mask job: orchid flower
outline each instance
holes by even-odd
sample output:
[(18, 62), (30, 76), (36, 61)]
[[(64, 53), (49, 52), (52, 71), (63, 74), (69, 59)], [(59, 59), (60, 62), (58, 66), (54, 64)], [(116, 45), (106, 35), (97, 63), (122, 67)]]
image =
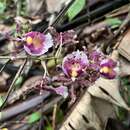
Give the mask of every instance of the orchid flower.
[(101, 61), (100, 66), (101, 66), (100, 71), (101, 75), (106, 78), (110, 79), (114, 79), (116, 76), (116, 70), (115, 70), (117, 63), (111, 59), (105, 59)]
[(26, 52), (30, 55), (34, 56), (38, 56), (42, 55), (48, 51), (48, 49), (52, 47), (53, 46), (53, 42), (51, 34), (49, 34), (49, 33), (45, 35), (45, 34), (38, 32), (30, 32), (26, 34), (25, 35), (25, 41), (24, 48)]
[(62, 68), (64, 73), (74, 81), (78, 76), (82, 75), (89, 63), (87, 55), (82, 51), (78, 51), (80, 50), (74, 52), (70, 54), (69, 54), (63, 59)]

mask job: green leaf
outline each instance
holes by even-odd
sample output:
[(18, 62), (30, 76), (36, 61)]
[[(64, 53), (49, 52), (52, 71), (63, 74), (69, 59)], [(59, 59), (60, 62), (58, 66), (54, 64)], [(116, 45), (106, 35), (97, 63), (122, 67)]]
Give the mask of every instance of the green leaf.
[(67, 12), (67, 16), (68, 16), (70, 22), (84, 7), (86, 2), (86, 0), (75, 0), (75, 1), (72, 5), (68, 10)]
[(31, 114), (28, 118), (28, 123), (32, 124), (33, 123), (38, 121), (38, 119), (39, 121), (41, 117), (41, 113), (39, 112), (35, 112)]
[(64, 117), (63, 111), (60, 109), (58, 109), (56, 119), (57, 117), (56, 121), (57, 119), (57, 122), (61, 123), (63, 121)]
[(110, 28), (115, 28), (120, 26), (122, 22), (119, 18), (110, 18), (106, 20), (107, 24), (110, 26), (112, 27)]
[(45, 130), (53, 130), (53, 128), (49, 125), (50, 126), (46, 126)]
[(0, 14), (4, 13), (6, 6), (6, 4), (2, 2), (0, 2)]

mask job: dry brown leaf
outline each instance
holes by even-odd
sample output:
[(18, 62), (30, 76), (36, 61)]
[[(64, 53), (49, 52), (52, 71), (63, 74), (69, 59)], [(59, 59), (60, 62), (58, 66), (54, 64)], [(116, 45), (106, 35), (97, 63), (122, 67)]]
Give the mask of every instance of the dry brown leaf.
[(94, 85), (88, 88), (88, 92), (93, 96), (103, 99), (104, 99), (119, 106), (124, 108), (128, 110), (129, 110), (129, 109), (127, 105), (121, 96), (119, 90), (119, 80), (117, 79), (110, 80), (103, 78), (99, 78), (95, 83)]
[(104, 128), (106, 124), (106, 123), (109, 118), (116, 118), (115, 109), (112, 104), (104, 100), (98, 98), (92, 97), (92, 103), (96, 113), (102, 122)]
[(89, 129), (98, 130), (102, 130), (101, 123), (101, 122), (97, 115), (96, 114), (94, 109), (91, 103), (92, 103), (91, 96), (87, 91), (85, 93), (78, 104), (77, 104), (72, 112), (59, 130), (91, 130)]
[(118, 48), (119, 53), (123, 56), (128, 60), (130, 61), (130, 28), (122, 40)]
[(130, 75), (130, 62), (125, 59), (126, 58), (120, 57), (119, 61), (120, 59), (120, 74), (121, 78), (122, 76), (126, 76)]

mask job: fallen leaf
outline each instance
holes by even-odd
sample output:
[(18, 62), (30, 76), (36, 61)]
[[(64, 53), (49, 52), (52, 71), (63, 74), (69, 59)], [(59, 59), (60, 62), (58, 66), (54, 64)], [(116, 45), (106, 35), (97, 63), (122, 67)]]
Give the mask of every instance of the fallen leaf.
[(119, 53), (128, 60), (130, 61), (130, 28), (120, 43), (119, 47), (118, 48)]
[(124, 108), (128, 110), (129, 110), (128, 106), (127, 105), (121, 96), (119, 90), (119, 79), (108, 80), (108, 79), (103, 78), (99, 78), (95, 83), (94, 85), (88, 88), (88, 92), (93, 96), (103, 99), (104, 99), (112, 103), (114, 103), (114, 104)]
[(99, 118), (96, 114), (94, 109), (91, 103), (92, 103), (91, 95), (86, 91), (82, 98), (81, 98), (80, 102), (78, 102), (74, 108), (74, 109), (67, 119), (63, 124), (62, 127), (58, 130), (91, 130), (89, 129), (98, 130), (102, 130), (101, 123), (100, 119)]
[(121, 78), (122, 76), (126, 76), (130, 75), (130, 62), (125, 59), (124, 57), (120, 57), (119, 61), (120, 59), (120, 74)]
[(92, 97), (92, 102), (93, 108), (94, 108), (96, 113), (100, 119), (102, 123), (103, 127), (105, 127), (107, 120), (111, 117), (112, 118), (116, 118), (115, 109), (112, 104), (104, 100), (98, 99), (100, 98)]

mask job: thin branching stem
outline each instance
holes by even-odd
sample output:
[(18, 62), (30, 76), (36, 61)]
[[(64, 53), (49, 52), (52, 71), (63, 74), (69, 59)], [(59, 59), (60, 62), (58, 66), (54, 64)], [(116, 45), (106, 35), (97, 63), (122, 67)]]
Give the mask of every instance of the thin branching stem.
[(26, 66), (27, 60), (26, 58), (23, 63), (20, 67), (15, 76), (10, 86), (6, 96), (0, 109), (1, 111), (3, 109), (9, 96), (11, 92), (14, 87), (14, 84), (22, 72), (24, 68), (25, 64)]

